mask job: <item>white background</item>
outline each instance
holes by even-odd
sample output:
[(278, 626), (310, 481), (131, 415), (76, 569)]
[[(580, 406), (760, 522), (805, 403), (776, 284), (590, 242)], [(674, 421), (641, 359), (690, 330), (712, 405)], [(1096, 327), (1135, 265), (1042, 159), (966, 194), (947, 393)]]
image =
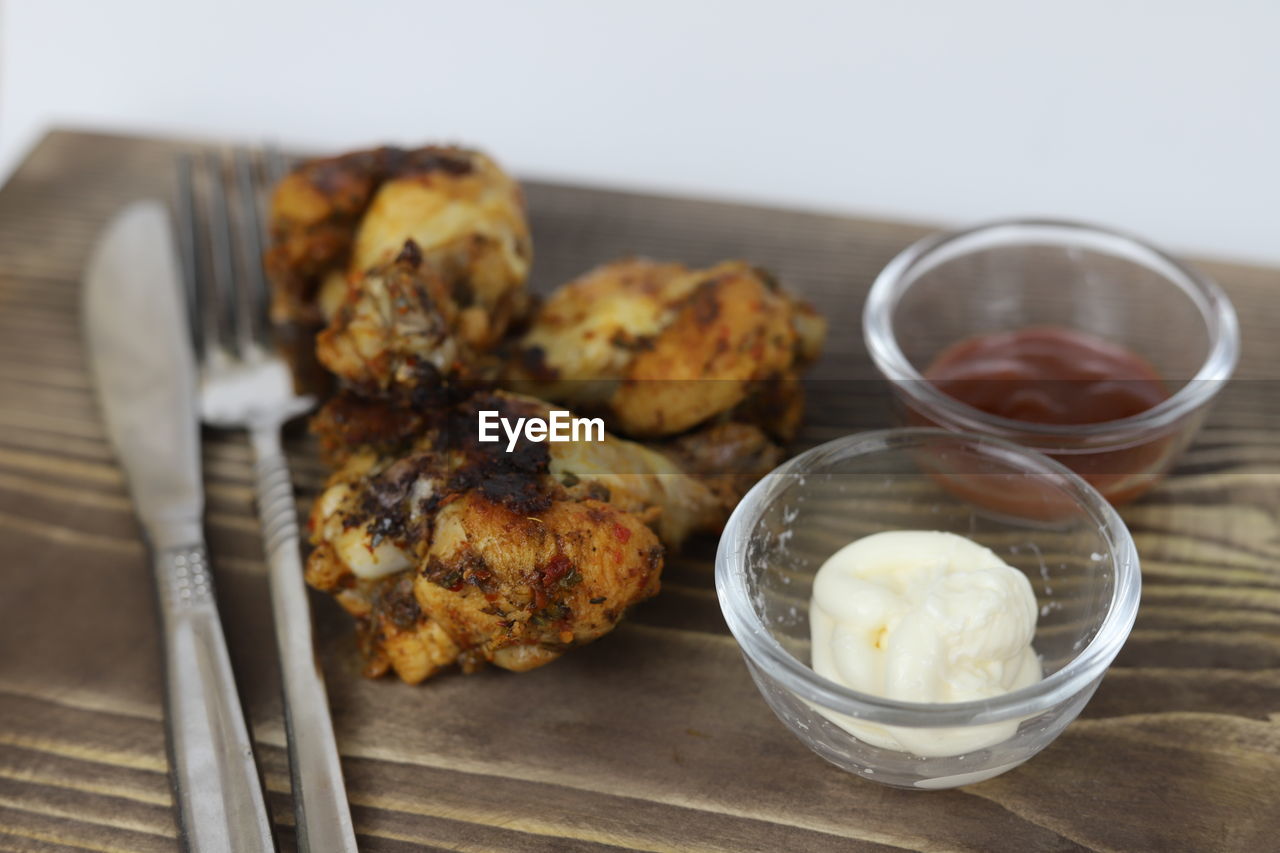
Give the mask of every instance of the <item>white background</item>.
[(8, 0), (0, 16), (0, 174), (6, 174), (50, 123), (252, 139), (270, 136), (295, 146), (325, 150), (388, 141), (456, 140), (479, 144), (521, 174), (950, 223), (1028, 213), (1087, 218), (1133, 229), (1179, 250), (1280, 263), (1280, 2), (1151, 0), (840, 2), (834, 0), (557, 2), (181, 2), (177, 0)]

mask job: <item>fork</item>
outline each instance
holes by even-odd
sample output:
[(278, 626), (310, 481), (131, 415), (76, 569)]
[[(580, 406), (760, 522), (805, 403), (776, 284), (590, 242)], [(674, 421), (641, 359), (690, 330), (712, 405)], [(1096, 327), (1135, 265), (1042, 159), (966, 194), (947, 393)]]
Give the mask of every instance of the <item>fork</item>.
[(291, 367), (274, 347), (262, 261), (264, 189), (284, 173), (283, 157), (273, 147), (257, 153), (237, 148), (229, 159), (217, 152), (178, 157), (178, 214), (192, 328), (200, 365), (200, 408), (202, 421), (214, 428), (247, 430), (255, 458), (256, 484), (282, 678), (283, 700), (298, 846), (303, 853), (353, 852), (357, 850), (322, 674), (314, 652), (311, 620), (304, 582), (292, 481), (280, 439), (283, 424), (315, 407), (316, 399), (296, 392)]

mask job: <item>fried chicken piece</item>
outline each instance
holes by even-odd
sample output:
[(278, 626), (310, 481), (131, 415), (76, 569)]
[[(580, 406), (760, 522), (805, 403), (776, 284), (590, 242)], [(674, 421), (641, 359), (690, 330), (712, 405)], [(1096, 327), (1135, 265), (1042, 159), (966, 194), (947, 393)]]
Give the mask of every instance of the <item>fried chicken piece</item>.
[(438, 388), (445, 380), (455, 382), (485, 375), (485, 364), (498, 364), (492, 350), (518, 314), (525, 310), (524, 291), (499, 291), (496, 302), (490, 302), (485, 292), (472, 292), (461, 280), (451, 284), (435, 265), (425, 262), (418, 244), (409, 239), (395, 259), (353, 280), (327, 327), (316, 337), (316, 356), (322, 365), (365, 395), (413, 395)]
[[(717, 436), (687, 437), (659, 451), (606, 435), (603, 441), (520, 443), (509, 453), (503, 445), (478, 441), (478, 412), (491, 409), (506, 418), (547, 417), (550, 406), (539, 400), (499, 392), (479, 394), (450, 408), (425, 414), (385, 405), (382, 416), (371, 411), (377, 405), (340, 395), (314, 422), (323, 444), (335, 448), (357, 433), (371, 442), (333, 458), (339, 466), (314, 506), (311, 519), (313, 551), (307, 565), (307, 582), (334, 595), (357, 619), (370, 675), (394, 669), (404, 681), (418, 682), (456, 661), (468, 672), (488, 662), (513, 671), (537, 667), (612, 630), (627, 607), (656, 593), (663, 561), (662, 541), (673, 547), (695, 530), (718, 529), (750, 483), (777, 463), (779, 452), (758, 429), (742, 424), (719, 425)], [(413, 428), (397, 418), (416, 419)]]
[(264, 261), (273, 286), (272, 318), (278, 323), (322, 324), (348, 295), (348, 281), (396, 259), (410, 239), (451, 289), (460, 308), (504, 306), (513, 315), (526, 297), (523, 289), (532, 254), (520, 187), (484, 153), (456, 147), (430, 146), (413, 150), (388, 147), (308, 161), (281, 180), (273, 192), (270, 216), (272, 242)]
[[(332, 397), (312, 419), (311, 430), (319, 439), (322, 457), (336, 471), (315, 507), (335, 497), (328, 487), (340, 482), (358, 481), (398, 460), (413, 457), (432, 471), (452, 472), (450, 487), (468, 486), (482, 471), (521, 469), (520, 453), (546, 453), (546, 466), (535, 465), (542, 478), (522, 481), (523, 489), (531, 483), (563, 491), (570, 500), (599, 497), (627, 511), (640, 513), (668, 546), (677, 547), (694, 532), (717, 532), (742, 495), (764, 474), (781, 462), (783, 451), (756, 426), (734, 422), (719, 423), (668, 441), (644, 445), (603, 433), (603, 440), (536, 443), (507, 454), (504, 437), (498, 444), (477, 441), (478, 412), (485, 408), (506, 417), (548, 417), (552, 407), (543, 401), (502, 391), (475, 393), (442, 409), (438, 404), (424, 410), (362, 397), (347, 391)], [(445, 483), (442, 473), (430, 482), (433, 494)]]
[(346, 391), (341, 391), (326, 402), (311, 419), (309, 429), (319, 440), (321, 459), (333, 470), (342, 467), (352, 454), (368, 451), (384, 455), (406, 451), (415, 438), (432, 428), (439, 428), (439, 417), (433, 412), (406, 406), (396, 406), (383, 399), (365, 397)]
[[(825, 322), (811, 307), (784, 292), (769, 275), (740, 261), (727, 261), (705, 270), (690, 270), (681, 265), (634, 259), (608, 263), (561, 287), (547, 299), (516, 346), (502, 380), (524, 380), (521, 389), (590, 412), (607, 412), (612, 429), (638, 438), (675, 435), (739, 408), (775, 435), (788, 440), (799, 424), (804, 402), (796, 378), (800, 368), (817, 357), (825, 332)], [(752, 402), (760, 394), (769, 398), (768, 407)]]
[(396, 261), (355, 281), (328, 328), (317, 339), (317, 355), (324, 365), (360, 392), (406, 400), (450, 382), (482, 380), (607, 417), (610, 428), (635, 437), (669, 437), (718, 418), (757, 423), (782, 440), (793, 438), (804, 412), (798, 371), (818, 354), (826, 326), (810, 307), (786, 294), (766, 274), (741, 262), (725, 262), (704, 271), (643, 260), (620, 261), (601, 267), (553, 293), (522, 337), (499, 348), (499, 332), (512, 328), (519, 308), (510, 301), (462, 308), (431, 263), (423, 261), (410, 243)]

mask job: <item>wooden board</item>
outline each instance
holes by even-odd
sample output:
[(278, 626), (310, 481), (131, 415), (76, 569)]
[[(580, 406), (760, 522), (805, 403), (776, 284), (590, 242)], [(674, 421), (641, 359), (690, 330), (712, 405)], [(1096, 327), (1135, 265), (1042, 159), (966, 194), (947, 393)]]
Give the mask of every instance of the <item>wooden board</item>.
[[(1204, 263), (1240, 307), (1245, 349), (1239, 376), (1173, 478), (1124, 513), (1143, 555), (1144, 601), (1133, 635), (1082, 718), (1043, 754), (1008, 775), (962, 790), (927, 794), (887, 789), (846, 774), (810, 753), (776, 721), (754, 689), (718, 609), (712, 582), (713, 542), (700, 542), (666, 569), (663, 592), (603, 640), (534, 673), (442, 677), (420, 687), (361, 679), (349, 621), (330, 600), (315, 596), (318, 631), (359, 839), (370, 852), (441, 848), (477, 850), (1057, 850), (1273, 849), (1280, 834), (1280, 390), (1280, 273), (1266, 269)], [(149, 571), (124, 484), (105, 437), (84, 365), (79, 329), (79, 276), (92, 240), (110, 215), (132, 198), (168, 194), (174, 143), (56, 131), (43, 140), (0, 194), (0, 831), (0, 849), (167, 851), (177, 846), (166, 773), (157, 633)], [(527, 188), (537, 250), (536, 285), (544, 289), (604, 259), (631, 252), (701, 263), (740, 255), (770, 267), (828, 314), (833, 332), (818, 377), (871, 376), (858, 330), (861, 301), (879, 267), (926, 229), (906, 225), (532, 183)], [(209, 542), (233, 657), (286, 849), (292, 846), (288, 780), (259, 532), (253, 512), (249, 451), (242, 436), (209, 433), (205, 445)], [(806, 444), (885, 423), (881, 399), (815, 401)], [(303, 437), (290, 446), (304, 505), (325, 475)]]

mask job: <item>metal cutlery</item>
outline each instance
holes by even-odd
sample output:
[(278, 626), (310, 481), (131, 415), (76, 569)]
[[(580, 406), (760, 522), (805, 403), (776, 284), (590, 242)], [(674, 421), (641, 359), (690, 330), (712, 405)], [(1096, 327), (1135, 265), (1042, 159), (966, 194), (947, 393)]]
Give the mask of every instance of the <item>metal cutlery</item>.
[(131, 204), (109, 224), (90, 257), (84, 280), (83, 316), (90, 363), (110, 438), (125, 469), (137, 512), (152, 550), (164, 639), (168, 736), (172, 781), (184, 845), (194, 853), (270, 851), (275, 849), (260, 780), (233, 676), (213, 594), (202, 530), (203, 499), (193, 357), (184, 314), (179, 270), (168, 212), (155, 201)]
[(283, 172), (280, 156), (272, 150), (259, 155), (240, 149), (228, 161), (214, 153), (179, 159), (179, 217), (184, 235), (184, 257), (200, 361), (200, 414), (205, 423), (216, 428), (246, 428), (255, 455), (258, 502), (264, 537), (283, 686), (284, 706), (299, 849), (313, 853), (357, 850), (322, 674), (315, 657), (291, 478), (279, 435), (284, 424), (315, 406), (314, 398), (296, 393), (291, 368), (272, 344), (262, 261), (263, 190)]

